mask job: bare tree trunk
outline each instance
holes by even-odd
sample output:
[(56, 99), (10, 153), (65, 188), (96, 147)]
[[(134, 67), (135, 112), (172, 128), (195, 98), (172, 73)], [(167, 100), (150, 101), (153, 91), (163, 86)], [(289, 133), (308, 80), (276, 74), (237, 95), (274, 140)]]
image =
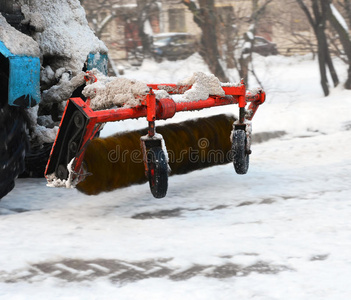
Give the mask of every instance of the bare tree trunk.
[(116, 17), (116, 13), (113, 11), (111, 11), (111, 14), (105, 17), (103, 21), (99, 24), (96, 25), (95, 33), (98, 38), (101, 39), (101, 36), (106, 26)]
[(331, 2), (328, 1), (325, 5), (325, 8), (328, 19), (338, 34), (339, 36), (340, 41), (343, 47), (349, 63), (348, 77), (344, 87), (347, 89), (351, 89), (351, 40), (348, 32), (342, 25), (333, 13), (330, 6)]
[(322, 48), (325, 49), (325, 56), (326, 62), (328, 67), (335, 87), (339, 84), (339, 80), (335, 69), (333, 64), (328, 46), (327, 42), (327, 38), (325, 32), (327, 17), (327, 8), (331, 9), (330, 8), (329, 4), (327, 1), (329, 0), (320, 0), (321, 10), (321, 22), (323, 30), (320, 34), (321, 34), (321, 38)]
[(259, 0), (252, 0), (251, 5), (252, 3), (252, 12), (251, 17), (252, 23), (250, 27), (249, 31), (244, 34), (244, 40), (251, 45), (247, 52), (244, 47), (241, 53), (239, 60), (240, 67), (239, 74), (246, 84), (248, 84), (249, 66), (250, 62), (252, 62), (252, 52), (256, 27), (261, 17), (269, 3), (273, 0), (266, 0), (265, 3), (259, 6)]
[(233, 54), (235, 50), (234, 41), (235, 35), (234, 37), (233, 31), (231, 26), (227, 26), (225, 30), (225, 37), (226, 41), (225, 41), (227, 48), (226, 58), (227, 68), (231, 69), (235, 68), (235, 61), (233, 55)]
[(326, 66), (328, 66), (329, 70), (335, 86), (339, 83), (338, 77), (333, 64), (328, 46), (325, 32), (327, 16), (327, 13), (325, 5), (325, 0), (312, 0), (312, 10), (314, 15), (314, 19), (312, 16), (303, 0), (296, 0), (299, 5), (304, 12), (315, 33), (317, 39), (318, 45), (318, 57), (321, 79), (321, 83), (325, 96), (329, 95), (329, 91)]
[(144, 29), (144, 25), (149, 15), (149, 5), (150, 5), (149, 1), (141, 0), (137, 0), (138, 12), (137, 20), (139, 37), (140, 37), (143, 49), (143, 53), (147, 56), (150, 52), (150, 41), (149, 36), (145, 33)]
[(347, 89), (351, 89), (351, 65), (348, 70), (348, 76), (347, 81), (346, 81), (344, 86), (346, 90)]
[(239, 63), (240, 67), (239, 72), (240, 77), (241, 77), (246, 85), (248, 85), (249, 65), (249, 64), (252, 59), (252, 48), (254, 41), (255, 40), (251, 37), (254, 37), (254, 25), (248, 32), (244, 34), (244, 36), (245, 44), (250, 42), (250, 48), (248, 48), (244, 47), (241, 52), (240, 58), (239, 59)]
[(325, 24), (326, 18), (321, 12), (319, 5), (318, 0), (312, 0), (312, 7), (314, 14), (315, 18), (314, 29), (318, 43), (318, 51), (319, 65), (321, 76), (321, 83), (325, 96), (329, 95), (328, 78), (327, 80), (326, 68), (327, 56), (328, 48), (326, 40), (325, 29)]
[(318, 50), (318, 59), (320, 71), (321, 79), (321, 83), (324, 94), (327, 96), (329, 95), (329, 91), (327, 75), (326, 70), (326, 59), (325, 52), (326, 54), (325, 48), (326, 44), (324, 43), (323, 42), (323, 34), (321, 34), (321, 30), (317, 30)]
[[(87, 18), (91, 21), (92, 29), (93, 29), (96, 36), (100, 39), (106, 27), (113, 19), (117, 17), (116, 12), (112, 7), (111, 1), (107, 0), (101, 1), (95, 6), (94, 6), (91, 10), (89, 5), (85, 6), (82, 5), (85, 4), (85, 1), (80, 0), (80, 3), (84, 8), (86, 12)], [(109, 7), (110, 12), (103, 20), (99, 22), (98, 20), (98, 16), (99, 12), (103, 7)], [(28, 0), (26, 1), (30, 1), (32, 0)]]
[(217, 24), (219, 25), (217, 28), (217, 41), (221, 40), (220, 44), (226, 45), (224, 50), (221, 54), (222, 58), (224, 57), (226, 62), (226, 66), (228, 69), (232, 69), (236, 67), (234, 55), (235, 48), (235, 44), (234, 44), (236, 36), (235, 35), (235, 30), (233, 26), (233, 18), (232, 14), (228, 19), (228, 15), (222, 15), (222, 10), (221, 13), (216, 12), (217, 20)]
[(252, 11), (254, 12), (258, 11), (259, 6), (258, 5), (258, 0), (252, 0)]
[(202, 31), (200, 47), (200, 51), (199, 52), (209, 67), (210, 71), (223, 82), (227, 82), (228, 79), (219, 61), (219, 54), (217, 42), (216, 29), (216, 17), (214, 11), (214, 0), (199, 0), (200, 8), (197, 8), (195, 2), (187, 0), (183, 0), (182, 3), (186, 5), (193, 14), (193, 18), (195, 23), (199, 26)]
[(344, 6), (347, 14), (348, 22), (349, 23), (348, 26), (351, 27), (351, 1), (349, 0), (344, 0)]
[(326, 62), (329, 69), (330, 74), (332, 78), (334, 85), (334, 87), (338, 86), (339, 82), (340, 84), (339, 79), (336, 70), (335, 70), (333, 62), (331, 57), (330, 52), (328, 48), (328, 44), (327, 43), (324, 47), (327, 49), (326, 54)]

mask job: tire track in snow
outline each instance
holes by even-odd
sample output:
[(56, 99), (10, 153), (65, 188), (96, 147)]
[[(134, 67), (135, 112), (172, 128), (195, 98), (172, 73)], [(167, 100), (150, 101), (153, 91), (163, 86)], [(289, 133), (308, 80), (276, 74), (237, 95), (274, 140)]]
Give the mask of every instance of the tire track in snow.
[(270, 264), (263, 261), (259, 261), (249, 266), (243, 266), (229, 262), (219, 265), (193, 265), (186, 268), (171, 268), (168, 264), (172, 259), (169, 258), (165, 259), (154, 259), (145, 261), (133, 262), (129, 262), (120, 260), (104, 259), (89, 260), (71, 259), (66, 259), (61, 261), (37, 263), (32, 265), (26, 270), (18, 270), (10, 273), (0, 272), (0, 281), (7, 283), (28, 282), (30, 283), (43, 281), (49, 278), (54, 278), (69, 282), (73, 282), (92, 281), (98, 279), (104, 278), (114, 283), (126, 284), (149, 278), (165, 278), (174, 281), (182, 281), (190, 279), (196, 276), (203, 276), (213, 278), (221, 279), (239, 276), (247, 276), (254, 272), (262, 274), (276, 274), (285, 271), (294, 271), (287, 266)]

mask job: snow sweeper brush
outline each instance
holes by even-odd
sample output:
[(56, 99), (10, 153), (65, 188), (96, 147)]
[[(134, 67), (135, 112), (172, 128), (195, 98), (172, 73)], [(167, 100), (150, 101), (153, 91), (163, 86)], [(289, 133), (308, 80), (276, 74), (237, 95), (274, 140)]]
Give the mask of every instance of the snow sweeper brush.
[[(167, 147), (168, 162), (172, 175), (181, 174), (215, 165), (228, 163), (232, 161), (231, 154), (231, 142), (228, 137), (232, 129), (233, 123), (236, 119), (232, 116), (222, 114), (209, 117), (190, 120), (179, 123), (166, 125), (157, 127), (157, 132), (161, 134)], [(92, 174), (77, 185), (77, 189), (87, 194), (97, 194), (103, 191), (108, 191), (134, 184), (143, 183), (148, 180), (145, 171), (143, 155), (140, 146), (140, 140), (142, 136), (146, 136), (148, 132), (147, 128), (135, 131), (119, 133), (106, 138), (96, 138), (92, 140), (88, 146), (84, 156), (84, 161), (86, 169)]]
[[(45, 173), (49, 186), (76, 186), (80, 190), (89, 194), (96, 194), (102, 191), (108, 191), (135, 183), (141, 183), (148, 179), (153, 197), (162, 198), (167, 194), (169, 172), (179, 174), (217, 164), (233, 162), (235, 170), (238, 174), (246, 174), (248, 169), (251, 141), (251, 121), (258, 108), (265, 100), (265, 93), (261, 88), (249, 92), (243, 82), (236, 84), (229, 83), (223, 84), (214, 76), (196, 72), (188, 81), (177, 84), (145, 84), (123, 78), (109, 78), (91, 71), (86, 74), (87, 86), (82, 90), (87, 99), (71, 98), (67, 103), (56, 139), (52, 149)], [(155, 121), (172, 118), (177, 112), (197, 110), (231, 104), (239, 104), (239, 119), (222, 115), (158, 127), (156, 132)], [(95, 138), (104, 123), (136, 118), (146, 117), (148, 128), (143, 130), (119, 134), (105, 139)]]

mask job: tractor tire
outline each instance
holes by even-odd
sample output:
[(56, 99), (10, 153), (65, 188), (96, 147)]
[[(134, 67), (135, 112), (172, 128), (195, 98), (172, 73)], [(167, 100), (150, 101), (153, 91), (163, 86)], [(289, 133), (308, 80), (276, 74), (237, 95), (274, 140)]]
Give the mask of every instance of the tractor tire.
[(29, 146), (26, 130), (26, 123), (22, 109), (17, 107), (11, 107), (6, 104), (2, 107), (0, 107), (0, 199), (9, 193), (14, 187), (14, 180), (25, 170), (25, 156)]
[(36, 146), (32, 147), (27, 151), (25, 159), (25, 171), (19, 176), (23, 178), (29, 177), (32, 178), (40, 178), (44, 177), (45, 170), (50, 154), (53, 143), (46, 143), (40, 146)]

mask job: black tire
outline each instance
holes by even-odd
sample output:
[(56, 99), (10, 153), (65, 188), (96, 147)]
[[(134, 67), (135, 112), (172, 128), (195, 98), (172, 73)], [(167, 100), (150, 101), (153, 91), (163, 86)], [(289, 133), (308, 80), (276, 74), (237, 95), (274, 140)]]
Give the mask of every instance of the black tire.
[(20, 177), (40, 178), (44, 177), (44, 173), (50, 154), (53, 143), (46, 143), (44, 144), (40, 146), (36, 146), (32, 147), (27, 151), (25, 159), (25, 169), (24, 173), (21, 174)]
[(243, 130), (234, 130), (233, 136), (232, 139), (232, 148), (233, 162), (234, 168), (237, 174), (246, 174), (248, 170), (249, 164), (249, 155), (247, 152), (246, 147), (247, 141), (246, 132)]
[(26, 152), (28, 149), (28, 140), (26, 130), (26, 123), (23, 111), (17, 107), (9, 107), (6, 103), (4, 107), (0, 107), (0, 199), (10, 192), (14, 186), (14, 180), (24, 171), (25, 167), (24, 161)]
[(165, 197), (167, 192), (168, 186), (168, 164), (164, 152), (161, 147), (151, 148), (148, 152), (147, 156), (148, 172), (148, 178), (151, 192), (155, 198), (161, 198)]
[(157, 55), (155, 56), (155, 60), (157, 63), (161, 63), (163, 61), (163, 57), (159, 55)]

